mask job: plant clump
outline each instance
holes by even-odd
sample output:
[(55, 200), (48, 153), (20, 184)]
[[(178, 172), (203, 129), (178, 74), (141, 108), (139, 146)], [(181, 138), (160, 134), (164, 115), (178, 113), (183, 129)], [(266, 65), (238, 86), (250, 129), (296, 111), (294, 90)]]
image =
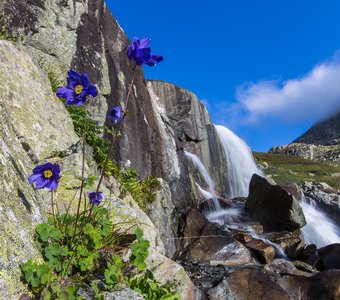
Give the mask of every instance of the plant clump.
[[(120, 224), (114, 224), (110, 215), (110, 206), (106, 204), (105, 197), (100, 190), (103, 177), (114, 175), (121, 183), (122, 193), (130, 192), (140, 206), (145, 209), (147, 202), (151, 202), (154, 198), (154, 190), (160, 186), (157, 178), (151, 177), (144, 180), (138, 180), (139, 174), (134, 170), (121, 171), (112, 161), (114, 141), (120, 135), (117, 128), (104, 128), (92, 119), (85, 107), (88, 96), (96, 97), (98, 93), (96, 86), (91, 83), (87, 74), (81, 74), (72, 70), (68, 71), (67, 86), (60, 89), (61, 81), (52, 68), (44, 62), (40, 62), (50, 79), (52, 89), (65, 104), (72, 118), (75, 130), (82, 141), (82, 167), (80, 180), (78, 204), (76, 212), (70, 211), (71, 203), (61, 212), (55, 194), (58, 188), (59, 180), (62, 176), (62, 171), (59, 165), (45, 162), (36, 166), (28, 180), (29, 184), (34, 184), (37, 189), (45, 188), (50, 190), (51, 196), (51, 213), (46, 222), (38, 225), (35, 230), (36, 236), (36, 243), (43, 257), (43, 262), (37, 262), (30, 259), (21, 265), (23, 280), (27, 283), (33, 299), (63, 299), (73, 300), (86, 299), (83, 292), (93, 299), (105, 299), (102, 292), (130, 288), (151, 300), (165, 299), (172, 300), (180, 299), (178, 292), (172, 291), (169, 287), (159, 284), (147, 268), (146, 260), (149, 254), (150, 242), (143, 237), (143, 231), (133, 223), (129, 229), (135, 227), (134, 234), (129, 234), (121, 229)], [(97, 178), (93, 174), (85, 179), (85, 143), (93, 148), (95, 158), (101, 170), (101, 174), (96, 189), (90, 192), (86, 191), (93, 186)], [(110, 111), (109, 116), (115, 125), (123, 121), (127, 110), (123, 113), (120, 107), (114, 107), (115, 111)], [(104, 130), (113, 135), (112, 143), (100, 137)], [(126, 101), (126, 107), (131, 89), (131, 84)], [(150, 56), (148, 61), (156, 57)]]

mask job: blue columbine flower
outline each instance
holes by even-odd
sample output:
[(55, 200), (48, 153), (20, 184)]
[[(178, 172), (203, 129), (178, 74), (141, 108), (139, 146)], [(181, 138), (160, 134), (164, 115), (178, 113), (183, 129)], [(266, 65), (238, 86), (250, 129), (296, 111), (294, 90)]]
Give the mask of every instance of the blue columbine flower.
[(149, 46), (151, 39), (149, 38), (145, 38), (141, 40), (140, 40), (136, 37), (134, 37), (132, 43), (128, 47), (127, 55), (130, 60), (134, 59), (137, 65), (147, 64), (147, 65), (151, 66), (155, 66), (155, 65), (163, 60), (163, 56), (154, 54), (151, 54), (151, 49)]
[(88, 194), (89, 200), (90, 198), (90, 203), (94, 205), (98, 205), (100, 201), (101, 200), (103, 199), (103, 195), (102, 192), (97, 192), (99, 193), (93, 192), (92, 192)]
[(55, 190), (58, 186), (58, 182), (61, 176), (60, 175), (60, 166), (57, 164), (47, 163), (36, 166), (33, 170), (33, 174), (30, 176), (28, 180), (31, 185), (34, 182), (36, 182), (36, 188), (40, 189), (41, 188), (47, 188), (51, 190)]
[(90, 82), (87, 74), (81, 74), (71, 70), (68, 73), (67, 83), (68, 87), (58, 88), (56, 94), (60, 98), (66, 99), (66, 106), (72, 105), (76, 105), (78, 106), (84, 104), (88, 95), (95, 97), (99, 94), (98, 93), (97, 88)]
[(120, 106), (115, 106), (117, 107), (113, 107), (112, 109), (109, 113), (108, 117), (113, 120), (114, 124), (115, 124), (119, 123), (122, 119), (123, 118), (123, 114)]

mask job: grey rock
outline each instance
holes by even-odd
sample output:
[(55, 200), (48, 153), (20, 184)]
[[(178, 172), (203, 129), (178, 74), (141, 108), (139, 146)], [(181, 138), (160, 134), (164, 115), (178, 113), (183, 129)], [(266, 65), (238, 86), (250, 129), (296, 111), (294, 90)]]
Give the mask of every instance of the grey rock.
[(161, 81), (149, 81), (147, 85), (150, 96), (157, 104), (158, 110), (161, 117), (167, 127), (171, 127), (176, 143), (178, 149), (185, 150), (198, 156), (209, 172), (215, 183), (217, 192), (221, 194), (226, 194), (226, 190), (225, 183), (227, 179), (226, 168), (226, 163), (224, 159), (223, 151), (216, 132), (206, 108), (198, 99), (194, 93), (172, 84)]
[(249, 190), (249, 195), (246, 204), (246, 210), (258, 221), (264, 226), (264, 230), (268, 231), (283, 230), (292, 230), (303, 227), (306, 222), (301, 208), (296, 198), (280, 186), (269, 183), (266, 179), (254, 174), (251, 180)]
[(275, 256), (276, 252), (274, 247), (271, 245), (261, 240), (253, 238), (253, 239), (246, 243), (245, 246), (253, 251), (258, 259), (261, 263), (267, 263), (273, 260)]
[(291, 297), (291, 299), (298, 300), (309, 300), (312, 298), (308, 298), (309, 280), (309, 278), (304, 276), (289, 275), (285, 275), (281, 277), (279, 277), (276, 281), (276, 283), (284, 289)]
[(176, 252), (176, 242), (177, 238), (174, 233), (176, 230), (173, 225), (177, 223), (173, 220), (176, 218), (175, 207), (171, 200), (171, 192), (169, 186), (167, 182), (160, 178), (158, 178), (161, 184), (161, 188), (156, 192), (156, 198), (153, 203), (150, 204), (148, 208), (148, 216), (154, 224), (158, 224), (157, 228), (160, 234), (160, 237), (164, 245), (166, 256), (173, 258)]
[(313, 159), (314, 157), (314, 150), (316, 147), (315, 145), (296, 143), (291, 144), (282, 146), (276, 146), (271, 148), (268, 152), (271, 153), (282, 154), (292, 156), (299, 156), (308, 159)]
[(332, 188), (328, 185), (324, 183), (305, 182), (302, 186), (305, 195), (312, 199), (316, 201), (317, 205), (323, 210), (332, 218), (333, 218), (336, 223), (340, 216), (340, 191)]
[(226, 280), (224, 279), (215, 287), (208, 290), (207, 293), (209, 300), (215, 300), (230, 299), (234, 299), (232, 298), (228, 298), (228, 284)]
[(237, 270), (220, 283), (218, 287), (208, 291), (209, 299), (212, 300), (230, 300), (228, 299), (243, 300), (249, 299), (256, 300), (270, 300), (275, 299), (290, 300), (295, 299), (288, 294), (283, 288), (276, 283), (270, 277), (259, 270), (248, 268), (242, 268)]
[(332, 269), (334, 270), (327, 270), (319, 273), (311, 277), (310, 278), (310, 283), (308, 291), (308, 299), (317, 300), (340, 299), (340, 270)]
[(74, 132), (71, 119), (62, 103), (54, 96), (50, 87), (50, 82), (43, 72), (37, 67), (30, 57), (25, 49), (7, 41), (0, 41), (0, 53), (1, 57), (0, 66), (0, 78), (1, 82), (0, 97), (0, 103), (2, 110), (8, 117), (7, 121), (12, 125), (17, 137), (20, 141), (30, 157), (35, 163), (53, 155), (53, 153), (65, 150), (76, 144), (79, 139)]
[(227, 233), (218, 228), (215, 224), (209, 223), (205, 217), (196, 210), (192, 209), (188, 214), (183, 239), (183, 246), (184, 250), (181, 256), (182, 259), (188, 261), (210, 261), (210, 265), (228, 265), (232, 266), (252, 263), (254, 260), (248, 249), (239, 242), (233, 238)]
[(314, 275), (311, 273), (305, 272), (297, 269), (295, 265), (291, 262), (285, 259), (276, 259), (271, 262), (265, 265), (263, 270), (274, 275), (288, 275), (286, 274), (293, 275), (306, 276), (308, 277)]
[(319, 249), (318, 250), (318, 254), (320, 258), (317, 264), (317, 268), (320, 270), (336, 269), (340, 269), (340, 243), (335, 243), (337, 244), (331, 244), (326, 246)]
[(292, 262), (297, 269), (302, 271), (305, 272), (312, 273), (316, 273), (319, 271), (310, 265), (304, 262), (297, 260), (296, 260)]
[(140, 294), (130, 289), (124, 289), (120, 291), (110, 292), (104, 292), (104, 300), (144, 300), (145, 298)]
[(307, 300), (319, 300), (340, 299), (340, 270), (334, 270), (336, 269), (320, 272), (310, 277), (291, 275), (284, 276), (277, 279), (277, 283), (291, 295), (292, 299)]

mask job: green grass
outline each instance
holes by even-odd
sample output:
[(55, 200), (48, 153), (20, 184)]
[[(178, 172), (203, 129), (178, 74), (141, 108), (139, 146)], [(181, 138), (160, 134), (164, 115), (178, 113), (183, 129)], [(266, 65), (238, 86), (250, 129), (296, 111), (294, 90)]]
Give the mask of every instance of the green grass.
[(264, 170), (266, 175), (272, 175), (273, 179), (279, 184), (286, 183), (294, 183), (301, 184), (305, 181), (321, 182), (325, 182), (335, 189), (340, 189), (340, 177), (331, 176), (332, 173), (340, 173), (340, 167), (339, 163), (328, 161), (324, 162), (305, 159), (299, 157), (289, 156), (278, 154), (274, 154), (255, 152), (253, 154), (257, 162), (261, 164), (265, 162), (270, 166)]

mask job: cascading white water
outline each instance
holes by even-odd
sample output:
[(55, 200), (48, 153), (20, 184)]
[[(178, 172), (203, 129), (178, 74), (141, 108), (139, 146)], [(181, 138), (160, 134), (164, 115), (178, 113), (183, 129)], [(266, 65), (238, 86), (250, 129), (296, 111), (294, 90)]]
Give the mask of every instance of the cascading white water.
[(214, 195), (211, 193), (205, 190), (196, 182), (197, 183), (195, 183), (199, 191), (205, 200), (206, 199), (212, 199), (217, 196), (215, 195)]
[(202, 178), (201, 179), (203, 180), (204, 184), (206, 184), (208, 191), (205, 190), (196, 183), (198, 185), (199, 189), (203, 196), (203, 197), (210, 196), (211, 194), (213, 201), (213, 206), (214, 204), (213, 210), (218, 210), (222, 209), (217, 198), (216, 194), (214, 181), (212, 179), (207, 170), (203, 164), (197, 156), (189, 152), (185, 151), (184, 150), (185, 155), (190, 159)]
[(340, 227), (335, 224), (326, 214), (319, 209), (315, 201), (308, 197), (302, 196), (301, 202), (301, 206), (306, 219), (306, 225), (302, 229), (302, 236), (304, 240), (307, 244), (316, 244), (318, 248), (334, 243), (340, 243)]
[(228, 188), (228, 198), (243, 197), (247, 197), (249, 192), (249, 185), (251, 177), (255, 173), (261, 176), (264, 176), (261, 170), (257, 166), (255, 162), (251, 151), (247, 144), (240, 138), (230, 130), (223, 126), (218, 125), (214, 125), (224, 151), (225, 158), (227, 162)]

